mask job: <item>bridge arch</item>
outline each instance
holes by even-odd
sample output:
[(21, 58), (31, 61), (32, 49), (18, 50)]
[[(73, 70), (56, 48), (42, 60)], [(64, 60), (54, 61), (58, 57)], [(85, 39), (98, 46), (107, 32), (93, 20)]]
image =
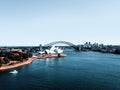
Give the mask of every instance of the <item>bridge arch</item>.
[(68, 45), (74, 49), (78, 51), (79, 51), (79, 47), (76, 45), (70, 42), (64, 41), (54, 41), (56, 42), (52, 42), (44, 45), (44, 47), (49, 47), (53, 45), (62, 43)]

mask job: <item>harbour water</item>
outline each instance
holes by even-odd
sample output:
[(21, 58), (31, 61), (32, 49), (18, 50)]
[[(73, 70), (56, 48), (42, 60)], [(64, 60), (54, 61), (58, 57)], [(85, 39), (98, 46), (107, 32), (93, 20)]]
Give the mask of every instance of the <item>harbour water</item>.
[[(0, 90), (120, 90), (120, 55), (110, 54), (106, 53), (92, 52), (80, 52), (66, 51), (67, 56), (66, 57), (54, 58), (40, 59), (34, 60), (31, 64), (4, 71), (0, 72)], [(14, 74), (8, 73), (14, 70), (16, 70), (19, 72), (16, 74)]]

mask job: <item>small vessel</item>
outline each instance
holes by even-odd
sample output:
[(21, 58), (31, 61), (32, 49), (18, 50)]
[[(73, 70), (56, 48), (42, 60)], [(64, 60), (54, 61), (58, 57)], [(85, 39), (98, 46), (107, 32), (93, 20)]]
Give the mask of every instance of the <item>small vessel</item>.
[(14, 71), (9, 72), (15, 74), (19, 72), (16, 70), (12, 70)]

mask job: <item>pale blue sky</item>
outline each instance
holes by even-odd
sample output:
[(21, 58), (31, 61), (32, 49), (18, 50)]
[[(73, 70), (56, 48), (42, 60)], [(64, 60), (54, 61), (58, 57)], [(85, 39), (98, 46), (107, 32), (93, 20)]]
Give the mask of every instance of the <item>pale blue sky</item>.
[(45, 44), (54, 41), (62, 40), (64, 41), (68, 41), (77, 44), (82, 44), (88, 41), (92, 42), (92, 43), (96, 42), (106, 44), (115, 44), (120, 45), (120, 0), (0, 0), (0, 45), (9, 46), (15, 45), (13, 46), (24, 45), (39, 45), (40, 43)]

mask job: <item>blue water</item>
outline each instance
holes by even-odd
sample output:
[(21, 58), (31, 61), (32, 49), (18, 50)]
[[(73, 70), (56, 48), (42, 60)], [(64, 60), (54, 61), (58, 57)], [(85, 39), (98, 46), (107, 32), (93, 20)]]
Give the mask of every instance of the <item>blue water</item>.
[[(34, 60), (31, 64), (23, 66), (17, 68), (4, 71), (0, 72), (0, 90), (120, 90), (120, 55), (110, 54), (94, 52), (76, 52), (68, 51), (70, 52), (66, 52), (67, 56), (67, 57), (56, 58), (44, 59), (40, 59)], [(16, 69), (18, 72), (17, 74), (13, 74), (9, 73), (11, 71)]]

